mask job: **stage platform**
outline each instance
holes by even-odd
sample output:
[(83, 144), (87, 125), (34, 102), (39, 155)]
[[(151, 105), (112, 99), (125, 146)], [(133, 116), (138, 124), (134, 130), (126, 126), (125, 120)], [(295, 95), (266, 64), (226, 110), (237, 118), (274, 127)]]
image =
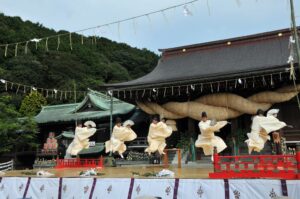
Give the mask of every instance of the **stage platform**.
[[(300, 199), (300, 180), (247, 179), (231, 179), (227, 180), (221, 179), (208, 179), (208, 173), (212, 171), (211, 165), (201, 165), (186, 165), (181, 168), (173, 167), (167, 168), (175, 173), (175, 178), (144, 177), (143, 174), (150, 173), (155, 173), (160, 171), (165, 167), (159, 166), (153, 166), (146, 165), (142, 166), (110, 167), (97, 170), (103, 175), (95, 177), (79, 177), (79, 172), (87, 169), (51, 169), (46, 171), (53, 172), (55, 176), (50, 178), (38, 177), (29, 174), (33, 174), (38, 170), (9, 171), (5, 176), (1, 178), (0, 187), (0, 198), (19, 199), (17, 198), (48, 199), (103, 199), (139, 199), (143, 198), (182, 199), (200, 199), (204, 198), (221, 199), (273, 199), (280, 196), (287, 196), (292, 199)], [(139, 172), (140, 176), (135, 175)]]
[[(113, 167), (106, 167), (102, 169), (98, 169), (99, 173), (104, 174), (99, 177), (114, 178), (125, 178), (138, 177), (132, 173), (138, 173), (142, 176), (143, 174), (150, 173), (156, 173), (160, 171), (166, 167), (159, 165), (125, 165), (127, 166)], [(196, 163), (194, 164), (183, 165), (182, 168), (177, 168), (177, 166), (173, 165), (167, 168), (175, 173), (175, 178), (208, 178), (208, 173), (213, 171), (213, 167), (212, 164), (198, 164)], [(43, 169), (50, 172), (54, 174), (55, 177), (78, 177), (81, 170), (82, 171), (87, 170), (87, 168), (66, 168), (62, 169)], [(33, 170), (16, 170), (7, 172), (6, 176), (16, 177), (14, 176), (23, 177), (33, 177), (36, 175), (28, 175), (28, 173), (36, 173), (40, 169), (35, 169)]]

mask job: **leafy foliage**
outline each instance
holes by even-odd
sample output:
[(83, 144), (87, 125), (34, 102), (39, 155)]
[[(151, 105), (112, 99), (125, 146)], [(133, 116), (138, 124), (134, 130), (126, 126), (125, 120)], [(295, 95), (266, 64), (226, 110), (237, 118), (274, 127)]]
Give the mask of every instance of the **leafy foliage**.
[[(49, 38), (47, 43), (49, 51), (46, 50), (46, 43), (44, 39), (36, 45), (33, 41), (28, 43), (28, 53), (25, 55), (25, 44), (19, 44), (17, 50), (17, 56), (15, 56), (15, 45), (9, 45), (6, 59), (4, 56), (5, 48), (0, 48), (0, 72), (1, 78), (20, 83), (30, 85), (46, 88), (54, 88), (64, 90), (73, 90), (73, 83), (75, 80), (77, 89), (85, 91), (87, 88), (96, 89), (104, 83), (111, 83), (135, 79), (148, 73), (157, 65), (158, 56), (154, 53), (146, 49), (139, 49), (131, 47), (123, 43), (118, 43), (105, 38), (99, 37), (96, 38), (96, 44), (91, 41), (95, 38), (89, 37), (83, 37), (84, 44), (81, 44), (82, 35), (72, 34), (72, 51), (70, 47), (69, 35), (60, 37), (60, 44), (58, 49), (58, 37)], [(18, 17), (10, 17), (0, 14), (0, 43), (3, 44), (26, 40), (34, 38), (38, 38), (60, 33), (68, 33), (65, 31), (56, 31), (44, 27), (40, 24), (27, 21), (23, 21)], [(51, 104), (58, 103), (53, 99), (47, 101)], [(3, 88), (0, 84), (0, 93)], [(68, 100), (63, 102), (70, 102), (71, 99)]]
[(185, 152), (189, 151), (191, 143), (190, 138), (190, 137), (186, 135), (183, 133), (182, 133), (180, 137), (180, 140), (178, 142), (176, 147), (179, 148), (183, 149), (184, 153)]
[[(115, 42), (105, 38), (99, 37), (96, 38), (96, 44), (91, 42), (93, 37), (83, 37), (84, 44), (81, 44), (82, 35), (72, 34), (72, 51), (70, 47), (69, 35), (60, 37), (60, 44), (58, 47), (58, 37), (50, 37), (47, 42), (49, 51), (46, 47), (45, 39), (39, 43), (29, 42), (27, 54), (25, 54), (25, 43), (19, 44), (17, 49), (15, 45), (9, 45), (7, 49), (7, 57), (4, 56), (5, 52), (5, 47), (0, 47), (0, 78), (23, 84), (46, 88), (54, 88), (62, 90), (73, 90), (75, 81), (77, 90), (86, 91), (87, 88), (96, 89), (104, 83), (108, 83), (126, 81), (137, 78), (150, 72), (156, 65), (158, 58), (156, 54), (146, 49), (139, 49), (131, 47), (126, 44)], [(36, 146), (36, 136), (37, 126), (30, 116), (35, 114), (39, 111), (41, 105), (45, 105), (46, 101), (37, 93), (32, 93), (24, 99), (21, 106), (23, 89), (18, 90), (16, 85), (9, 85), (9, 90), (15, 91), (7, 93), (4, 84), (0, 84), (0, 153), (11, 151), (15, 143), (15, 150)], [(56, 31), (49, 29), (38, 23), (33, 23), (29, 21), (24, 21), (19, 17), (9, 17), (0, 13), (0, 44), (14, 43), (20, 41), (24, 41), (34, 38), (39, 38), (54, 34), (67, 33), (66, 31)], [(68, 103), (75, 100), (70, 98), (66, 99), (47, 98), (49, 104)], [(26, 119), (18, 120), (22, 115), (30, 115)], [(76, 99), (79, 101), (83, 98), (83, 94)], [(21, 114), (16, 110), (20, 110)]]
[(20, 109), (20, 113), (25, 116), (34, 116), (41, 110), (42, 106), (46, 105), (47, 103), (46, 99), (40, 93), (36, 91), (33, 91), (25, 97), (22, 102)]
[(14, 105), (12, 105), (10, 96), (0, 96), (0, 138), (1, 136), (0, 143), (0, 153), (12, 151), (13, 149), (17, 151), (21, 149), (36, 147), (37, 146), (36, 141), (37, 126), (33, 119), (29, 117), (28, 118), (20, 119), (20, 115), (17, 111)]

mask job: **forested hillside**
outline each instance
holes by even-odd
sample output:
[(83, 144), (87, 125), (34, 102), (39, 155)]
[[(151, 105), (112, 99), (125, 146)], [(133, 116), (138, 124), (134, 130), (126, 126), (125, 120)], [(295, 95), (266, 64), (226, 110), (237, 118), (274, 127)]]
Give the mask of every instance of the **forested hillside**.
[[(73, 90), (73, 82), (76, 82), (77, 90), (86, 90), (86, 88), (97, 89), (102, 83), (125, 81), (145, 75), (154, 68), (158, 60), (158, 56), (149, 50), (133, 48), (126, 44), (121, 43), (117, 43), (105, 38), (83, 37), (77, 34), (72, 34), (71, 45), (69, 35), (59, 37), (60, 43), (58, 47), (58, 37), (49, 38), (46, 46), (46, 40), (39, 41), (36, 46), (35, 42), (29, 42), (27, 55), (25, 52), (25, 44), (21, 44), (17, 46), (17, 53), (15, 45), (8, 45), (7, 57), (4, 57), (5, 51), (5, 47), (1, 47), (0, 52), (0, 78), (19, 83), (46, 88), (55, 88), (65, 90)], [(57, 32), (47, 28), (40, 24), (27, 21), (23, 21), (18, 17), (10, 17), (0, 14), (0, 43), (2, 44), (18, 42), (34, 38), (38, 38), (61, 33), (67, 33), (64, 31)], [(0, 91), (3, 95), (3, 86), (0, 86)], [(53, 101), (49, 103), (59, 103)]]

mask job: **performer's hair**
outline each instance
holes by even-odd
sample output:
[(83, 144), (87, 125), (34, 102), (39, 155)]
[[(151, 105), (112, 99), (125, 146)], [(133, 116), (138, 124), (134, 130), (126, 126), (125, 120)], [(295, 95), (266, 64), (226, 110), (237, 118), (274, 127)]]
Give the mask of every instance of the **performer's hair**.
[(152, 116), (152, 120), (160, 121), (159, 120), (159, 116), (157, 114)]
[(206, 112), (202, 112), (201, 115), (201, 117), (207, 117), (207, 113)]
[(257, 115), (264, 115), (264, 111), (262, 109), (258, 109), (257, 111)]
[(116, 125), (118, 123), (122, 123), (122, 119), (119, 117), (117, 117), (115, 121)]

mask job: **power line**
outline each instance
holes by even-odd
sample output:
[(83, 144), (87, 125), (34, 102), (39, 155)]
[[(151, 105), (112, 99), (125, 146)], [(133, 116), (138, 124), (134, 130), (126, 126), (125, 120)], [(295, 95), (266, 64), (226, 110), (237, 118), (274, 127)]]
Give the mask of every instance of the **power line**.
[(149, 18), (149, 16), (155, 14), (159, 13), (163, 13), (168, 10), (183, 6), (189, 5), (198, 1), (200, 0), (191, 0), (193, 1), (188, 1), (188, 2), (175, 5), (162, 9), (154, 11), (139, 15), (112, 22), (83, 29), (71, 32), (59, 34), (51, 35), (39, 38), (34, 38), (24, 41), (17, 42), (4, 44), (0, 44), (0, 47), (5, 47), (7, 50), (7, 47), (11, 45), (28, 44), (28, 42), (36, 42), (36, 43), (42, 40), (47, 39), (63, 36), (70, 35), (70, 39), (71, 38), (71, 34), (77, 33), (81, 33), (86, 31), (100, 28), (122, 23), (124, 22), (133, 20), (139, 18), (145, 17)]

